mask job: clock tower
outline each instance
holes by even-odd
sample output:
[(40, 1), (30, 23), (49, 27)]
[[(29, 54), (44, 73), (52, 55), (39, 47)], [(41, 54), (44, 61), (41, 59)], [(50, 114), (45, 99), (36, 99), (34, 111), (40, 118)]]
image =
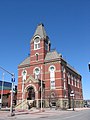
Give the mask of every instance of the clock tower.
[(30, 57), (30, 63), (31, 65), (39, 63), (43, 63), (46, 55), (46, 53), (50, 51), (50, 42), (49, 37), (48, 37), (44, 28), (44, 25), (43, 24), (39, 24), (37, 27), (33, 37), (32, 38), (30, 44), (30, 54), (31, 52)]

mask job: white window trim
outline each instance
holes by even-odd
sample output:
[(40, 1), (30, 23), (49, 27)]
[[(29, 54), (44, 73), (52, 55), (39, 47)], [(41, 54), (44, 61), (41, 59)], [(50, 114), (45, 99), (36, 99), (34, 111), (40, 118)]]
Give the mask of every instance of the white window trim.
[(57, 70), (56, 69), (54, 65), (52, 65), (49, 67), (49, 71), (52, 72), (50, 68), (53, 67), (54, 67), (54, 70), (53, 71)]
[(39, 75), (40, 73), (40, 68), (39, 67), (35, 67), (33, 71), (33, 73), (35, 73), (35, 69), (39, 69)]
[(38, 37), (40, 40), (41, 38), (41, 36), (37, 35), (35, 37), (34, 35), (33, 42), (35, 39), (36, 38)]
[[(24, 69), (22, 72), (22, 80), (26, 80), (27, 73), (28, 72)], [(26, 73), (24, 74), (23, 75), (24, 70)]]
[(70, 84), (70, 74), (68, 72), (68, 84)]
[[(35, 79), (38, 79), (40, 74), (40, 68), (39, 67), (35, 67), (33, 71), (34, 75), (35, 75)], [(35, 69), (39, 69), (39, 73), (37, 74), (36, 75)]]
[(74, 79), (75, 85), (76, 88), (76, 78)]
[[(49, 68), (50, 74), (50, 89), (55, 89), (55, 66), (53, 65), (52, 64)], [(52, 71), (51, 68), (52, 66), (54, 69)]]
[(79, 78), (77, 82), (78, 83), (77, 87), (79, 88)]
[[(41, 48), (35, 48), (35, 44), (38, 44), (36, 45), (40, 44), (40, 38), (42, 38), (38, 35), (37, 35), (33, 38), (34, 44), (34, 50), (37, 50)], [(37, 43), (35, 43), (35, 39), (38, 38), (39, 38), (39, 42)]]
[(64, 90), (66, 90), (66, 82), (64, 80)]
[(73, 86), (73, 82), (74, 78), (72, 74), (71, 77), (72, 86)]

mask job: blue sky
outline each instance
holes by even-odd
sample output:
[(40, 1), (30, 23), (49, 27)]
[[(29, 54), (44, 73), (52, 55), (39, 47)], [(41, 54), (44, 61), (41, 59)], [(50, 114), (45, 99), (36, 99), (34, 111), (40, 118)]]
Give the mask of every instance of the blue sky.
[[(44, 24), (46, 32), (50, 39), (52, 45), (52, 49), (55, 48), (60, 53), (61, 53), (68, 63), (72, 66), (82, 75), (82, 79), (83, 93), (84, 99), (90, 99), (90, 73), (88, 69), (88, 64), (90, 60), (90, 0), (0, 0), (0, 66), (1, 66), (13, 73), (15, 73), (16, 82), (15, 82), (17, 85), (17, 80), (18, 72), (17, 70), (18, 64), (26, 58), (30, 52), (30, 41), (33, 35), (38, 24), (42, 22)], [(4, 78), (5, 80), (10, 81), (11, 81), (11, 76), (6, 73), (5, 72)], [(2, 79), (2, 72), (4, 72), (0, 70), (0, 79)]]

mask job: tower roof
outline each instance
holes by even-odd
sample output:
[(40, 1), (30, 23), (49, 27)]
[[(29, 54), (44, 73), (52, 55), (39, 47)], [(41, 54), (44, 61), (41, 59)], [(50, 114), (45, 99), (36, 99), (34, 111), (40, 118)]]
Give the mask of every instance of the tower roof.
[[(48, 38), (48, 37), (45, 30), (44, 25), (41, 23), (39, 24), (38, 25), (33, 36), (33, 38), (36, 36), (40, 36), (42, 38)], [(33, 40), (32, 38), (31, 43)]]
[(44, 28), (44, 25), (41, 23), (40, 25), (39, 23), (34, 34), (34, 36), (39, 35), (42, 37), (40, 38), (46, 38), (47, 34), (46, 36), (46, 32)]

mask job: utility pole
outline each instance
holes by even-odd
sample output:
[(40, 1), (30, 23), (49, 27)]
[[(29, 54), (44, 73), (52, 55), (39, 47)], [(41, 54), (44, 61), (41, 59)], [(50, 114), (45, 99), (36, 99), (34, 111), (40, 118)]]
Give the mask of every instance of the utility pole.
[(1, 107), (2, 109), (3, 97), (3, 92), (4, 80), (4, 74), (3, 72), (2, 79), (2, 85), (1, 96)]

